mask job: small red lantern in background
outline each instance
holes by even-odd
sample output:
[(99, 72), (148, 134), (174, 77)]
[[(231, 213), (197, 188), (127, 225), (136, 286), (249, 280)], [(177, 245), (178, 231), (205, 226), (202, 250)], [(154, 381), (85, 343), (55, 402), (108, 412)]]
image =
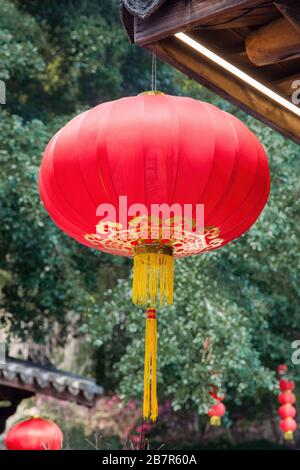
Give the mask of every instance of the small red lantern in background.
[(61, 450), (63, 439), (63, 434), (58, 425), (51, 421), (38, 417), (34, 417), (18, 423), (9, 430), (6, 436), (5, 442), (8, 450)]
[(288, 417), (280, 421), (280, 427), (283, 432), (284, 432), (284, 436), (285, 440), (293, 440), (293, 434), (294, 432), (297, 428), (297, 424), (295, 420), (291, 417)]
[(296, 414), (296, 410), (294, 406), (289, 403), (286, 403), (279, 408), (278, 413), (280, 417), (284, 419), (289, 417), (294, 418)]
[(218, 388), (216, 386), (212, 386), (212, 390), (209, 392), (212, 397), (216, 400), (217, 400), (217, 403), (210, 408), (208, 412), (208, 416), (210, 417), (210, 424), (213, 426), (220, 426), (221, 424), (221, 418), (225, 415), (226, 409), (225, 405), (221, 402), (224, 400), (225, 396), (219, 396), (217, 392), (218, 392)]
[[(289, 380), (284, 377), (279, 380), (279, 387), (281, 391), (280, 395), (278, 396), (278, 400), (281, 405), (278, 411), (279, 416), (282, 418), (280, 422), (280, 429), (283, 431), (285, 440), (293, 440), (294, 436), (293, 434), (297, 427), (297, 422), (293, 419), (296, 415), (296, 408), (292, 405), (296, 402), (296, 398), (293, 392), (295, 385), (294, 381)], [(282, 365), (278, 367), (278, 373), (282, 375), (286, 374), (287, 370), (287, 365)]]
[(220, 426), (221, 424), (221, 419), (224, 415), (226, 411), (226, 409), (223, 403), (220, 402), (215, 405), (212, 406), (208, 412), (208, 416), (210, 417), (210, 424), (213, 426)]
[(287, 371), (287, 365), (283, 364), (281, 364), (280, 366), (279, 364), (277, 371), (278, 369), (278, 374), (281, 375), (285, 374)]
[(295, 387), (295, 385), (294, 381), (290, 381), (285, 379), (281, 379), (279, 382), (279, 386), (281, 391), (293, 391)]
[(286, 403), (293, 404), (294, 404), (296, 400), (295, 394), (291, 392), (293, 391), (287, 390), (283, 392), (278, 396), (278, 400), (281, 405), (288, 404)]

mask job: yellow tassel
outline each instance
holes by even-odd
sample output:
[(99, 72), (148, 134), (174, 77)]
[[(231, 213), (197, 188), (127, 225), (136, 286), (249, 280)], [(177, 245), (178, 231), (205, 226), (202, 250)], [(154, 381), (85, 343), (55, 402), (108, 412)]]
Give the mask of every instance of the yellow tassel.
[(157, 357), (157, 341), (156, 304), (161, 305), (165, 302), (170, 305), (173, 301), (174, 265), (173, 251), (172, 247), (157, 243), (139, 245), (135, 248), (134, 263), (134, 270), (132, 300), (134, 304), (148, 306), (146, 314), (145, 351), (144, 374), (144, 386), (143, 415), (145, 419), (150, 419), (154, 422), (157, 418), (158, 414), (156, 365)]
[(288, 432), (284, 432), (284, 439), (288, 441), (290, 441), (294, 439), (294, 436), (292, 431), (286, 431)]
[(213, 426), (220, 426), (221, 424), (221, 420), (219, 416), (211, 416), (210, 419), (210, 424)]
[(155, 307), (158, 305), (162, 306), (165, 301), (168, 304), (172, 304), (173, 300), (174, 270), (174, 261), (172, 248), (161, 244), (138, 245), (135, 249), (134, 262), (134, 272), (132, 298), (133, 303), (139, 305)]
[(156, 314), (156, 310), (152, 308), (148, 308), (146, 312), (146, 321), (145, 344), (144, 378), (144, 389), (143, 412), (144, 419), (150, 419), (154, 422), (157, 418), (158, 414), (157, 391), (156, 366), (157, 346), (157, 333)]

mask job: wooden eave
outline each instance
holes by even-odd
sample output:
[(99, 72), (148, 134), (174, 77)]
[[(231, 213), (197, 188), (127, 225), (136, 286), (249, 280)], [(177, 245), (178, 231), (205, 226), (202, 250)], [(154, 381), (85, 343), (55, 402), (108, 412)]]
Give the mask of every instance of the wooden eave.
[(295, 142), (300, 143), (300, 117), (296, 114), (254, 88), (179, 40), (174, 35), (179, 32), (184, 32), (189, 36), (287, 100), (292, 103), (292, 95), (295, 91), (295, 80), (300, 80), (300, 1), (294, 0), (263, 1), (259, 0), (166, 0), (158, 11), (145, 20), (133, 16), (123, 9), (123, 16), (126, 28), (133, 43), (152, 51), (154, 46), (159, 57), (203, 85), (231, 102), (248, 113)]

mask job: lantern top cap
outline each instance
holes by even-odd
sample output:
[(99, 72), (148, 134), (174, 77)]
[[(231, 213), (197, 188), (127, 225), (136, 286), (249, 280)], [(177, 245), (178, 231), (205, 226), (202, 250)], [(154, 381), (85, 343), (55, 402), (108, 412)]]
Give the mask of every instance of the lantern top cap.
[(154, 90), (148, 90), (150, 91), (145, 91), (139, 94), (138, 96), (149, 95), (164, 95), (165, 93), (160, 91)]

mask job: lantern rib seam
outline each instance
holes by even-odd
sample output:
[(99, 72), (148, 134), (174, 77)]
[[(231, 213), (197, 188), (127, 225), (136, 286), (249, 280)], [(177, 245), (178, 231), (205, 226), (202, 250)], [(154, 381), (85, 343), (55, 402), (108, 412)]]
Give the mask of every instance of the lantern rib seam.
[[(263, 203), (260, 211), (255, 211), (251, 212), (251, 214), (243, 223), (239, 224), (238, 225), (222, 234), (222, 236), (226, 235), (228, 237), (231, 232), (236, 231), (242, 226), (243, 227), (247, 226), (246, 227), (245, 229), (243, 228), (243, 232), (241, 233), (240, 234), (240, 230), (237, 235), (232, 238), (231, 238), (227, 239), (223, 246), (229, 243), (243, 235), (246, 232), (252, 227), (258, 218), (262, 211), (265, 205), (265, 200), (269, 193), (268, 187), (264, 193), (256, 207), (261, 205), (262, 201)], [(217, 246), (216, 248), (212, 248), (211, 251), (218, 248)], [(254, 220), (253, 217), (253, 213), (254, 215)]]
[[(76, 154), (75, 159), (79, 172), (82, 183), (91, 201), (93, 206), (95, 206), (95, 215), (96, 217), (96, 212), (98, 205), (98, 203), (94, 201), (94, 199), (90, 192), (88, 187), (85, 182), (81, 169), (81, 166), (79, 158), (79, 146), (77, 145), (76, 148)], [(78, 143), (80, 139), (79, 135), (82, 129), (82, 127), (89, 116), (92, 110), (88, 110), (77, 131), (76, 138), (76, 142)]]
[[(245, 196), (243, 202), (242, 200), (238, 208), (237, 206), (232, 213), (228, 216), (227, 215), (226, 221), (222, 222), (222, 224), (232, 217), (234, 217), (235, 213), (239, 210), (243, 208), (241, 207), (247, 203), (249, 199), (249, 194), (250, 196), (252, 192), (256, 182), (259, 169), (261, 165), (260, 166), (260, 161), (259, 156), (257, 159), (256, 169), (253, 181), (250, 188)], [(256, 146), (256, 152), (258, 156), (257, 147)], [(257, 204), (255, 204), (254, 207), (257, 207)], [(263, 192), (261, 198), (264, 194), (264, 192)], [(259, 202), (261, 199), (260, 197)], [(253, 200), (252, 203), (253, 205)]]
[[(53, 149), (51, 149), (50, 158), (52, 155), (51, 166), (52, 178), (56, 181), (55, 186), (55, 192), (53, 188), (52, 189), (60, 200), (64, 202), (64, 203), (70, 210), (76, 214), (76, 216), (80, 222), (80, 225), (85, 226), (85, 222), (77, 212), (73, 208), (65, 197), (61, 190), (60, 186), (54, 177), (54, 155), (59, 135), (58, 134), (57, 138), (53, 144)], [(47, 187), (44, 181), (42, 172), (40, 176), (43, 184), (44, 189), (50, 204), (56, 207), (54, 203), (47, 190)], [(55, 209), (61, 217), (67, 221), (70, 225), (74, 225), (75, 229), (76, 227), (70, 219), (63, 213), (59, 209)], [(87, 231), (88, 229), (87, 227), (83, 229), (79, 226), (80, 230)]]
[[(71, 205), (69, 201), (66, 197), (59, 182), (55, 177), (56, 185), (60, 197), (73, 213), (77, 216), (78, 220), (81, 220), (82, 225), (85, 226), (86, 222), (83, 218), (82, 220), (81, 214)], [(55, 150), (58, 143), (59, 137), (63, 137), (63, 132), (62, 132), (55, 142), (53, 152), (52, 151), (53, 157), (52, 161), (53, 177), (55, 174)], [(79, 230), (85, 231), (89, 230), (89, 226), (87, 223), (87, 228), (83, 229)], [(64, 214), (63, 217), (67, 220), (69, 220)], [(88, 111), (84, 113), (83, 114), (87, 115)], [(66, 127), (64, 126), (63, 130)]]
[[(208, 186), (211, 180), (215, 163), (216, 155), (216, 139), (214, 136), (214, 146), (212, 163), (210, 169), (209, 175), (208, 177), (205, 185), (200, 196), (199, 196), (197, 204), (200, 204), (203, 199), (206, 192)], [(209, 117), (209, 119), (212, 125), (212, 127), (215, 131), (214, 121), (213, 121), (209, 107), (205, 106), (206, 102), (203, 107), (205, 109), (206, 113)], [(204, 211), (205, 211), (205, 207), (204, 206)], [(204, 218), (205, 216), (205, 212), (204, 213)]]
[[(175, 196), (178, 180), (178, 176), (180, 160), (181, 157), (180, 152), (180, 146), (179, 148), (180, 139), (178, 143), (178, 140), (176, 144), (177, 162), (176, 169), (174, 179), (172, 192), (170, 194), (170, 204), (176, 203), (176, 201), (174, 201), (174, 194)], [(180, 136), (180, 125), (178, 117), (178, 115), (176, 115), (174, 119), (175, 112), (174, 114), (174, 108), (177, 106), (173, 104), (172, 100), (169, 99), (169, 95), (164, 95), (164, 96), (168, 103), (170, 115), (171, 117), (171, 124), (176, 121), (176, 127), (178, 131), (178, 135)], [(173, 138), (173, 131), (172, 133), (172, 140), (175, 144), (175, 140)]]
[[(207, 217), (208, 221), (211, 217), (214, 217), (214, 215), (218, 209), (220, 202), (221, 201), (226, 199), (230, 193), (231, 188), (237, 174), (238, 168), (239, 143), (237, 133), (234, 127), (231, 122), (228, 118), (225, 112), (221, 111), (223, 114), (225, 118), (229, 123), (231, 130), (232, 128), (232, 133), (234, 137), (235, 143), (236, 141), (234, 162), (231, 174), (226, 186), (222, 194)], [(211, 223), (207, 221), (208, 222), (206, 222), (209, 226)]]
[[(108, 172), (110, 181), (111, 189), (112, 190), (108, 191), (105, 185), (104, 178), (100, 176), (101, 183), (104, 188), (104, 190), (108, 195), (113, 193), (113, 197), (115, 198), (116, 202), (118, 198), (115, 186), (114, 186), (108, 155), (107, 146), (106, 141), (107, 143), (107, 133), (106, 131), (105, 133), (105, 139), (103, 143), (103, 148), (105, 148), (105, 153), (107, 172)], [(110, 102), (111, 104), (110, 109), (109, 107), (106, 118), (105, 126), (105, 130), (107, 131), (109, 125), (109, 121), (113, 108), (115, 107), (118, 100), (117, 100)], [(96, 136), (97, 146), (97, 166), (99, 170), (99, 175), (102, 175), (101, 174), (100, 165), (99, 165), (101, 157), (99, 150), (99, 138), (100, 130), (103, 130), (99, 128), (97, 132), (97, 138)]]

